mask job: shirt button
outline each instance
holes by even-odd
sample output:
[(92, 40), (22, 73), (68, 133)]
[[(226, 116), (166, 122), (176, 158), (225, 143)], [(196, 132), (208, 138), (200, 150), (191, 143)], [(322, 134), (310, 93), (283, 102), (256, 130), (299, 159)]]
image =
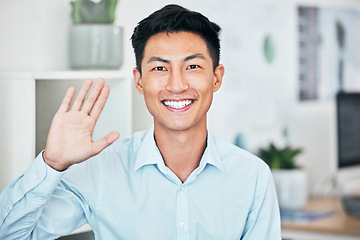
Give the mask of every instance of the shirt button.
[(180, 228), (183, 229), (185, 228), (185, 223), (180, 223)]
[(182, 191), (186, 190), (185, 189), (185, 186), (182, 185), (180, 189)]
[(35, 177), (37, 180), (41, 177), (40, 176), (39, 174), (36, 174)]

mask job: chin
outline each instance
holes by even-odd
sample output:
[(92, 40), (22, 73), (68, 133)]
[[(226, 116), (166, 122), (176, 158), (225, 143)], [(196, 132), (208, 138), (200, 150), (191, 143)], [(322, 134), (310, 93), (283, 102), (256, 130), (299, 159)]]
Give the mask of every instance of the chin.
[(155, 121), (155, 126), (158, 125), (160, 126), (157, 126), (162, 128), (174, 131), (185, 131), (193, 129), (196, 129), (202, 125), (201, 123), (204, 122), (206, 129), (206, 121), (185, 122), (183, 121), (168, 123), (170, 122), (163, 123), (165, 122), (159, 122)]

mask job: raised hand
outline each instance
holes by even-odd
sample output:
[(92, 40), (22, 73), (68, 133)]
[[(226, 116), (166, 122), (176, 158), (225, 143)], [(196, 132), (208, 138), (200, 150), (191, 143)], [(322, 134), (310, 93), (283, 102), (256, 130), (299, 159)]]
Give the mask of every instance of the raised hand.
[(119, 133), (115, 132), (111, 132), (101, 139), (94, 142), (92, 136), (96, 123), (109, 95), (109, 87), (105, 85), (104, 79), (98, 78), (93, 88), (86, 99), (85, 98), (92, 85), (92, 79), (86, 79), (83, 85), (70, 108), (71, 102), (75, 94), (75, 87), (69, 88), (58, 110), (53, 119), (48, 136), (45, 150), (42, 157), (49, 166), (58, 171), (62, 171), (74, 164), (82, 162), (99, 153), (105, 148), (114, 142), (119, 137)]

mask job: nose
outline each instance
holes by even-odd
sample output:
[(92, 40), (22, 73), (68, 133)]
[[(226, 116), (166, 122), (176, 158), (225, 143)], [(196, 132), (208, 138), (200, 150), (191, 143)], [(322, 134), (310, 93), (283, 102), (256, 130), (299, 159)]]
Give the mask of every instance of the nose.
[(176, 93), (180, 93), (185, 91), (189, 89), (189, 87), (188, 83), (186, 79), (181, 72), (181, 70), (176, 70), (178, 71), (172, 71), (167, 82), (165, 89), (170, 92)]

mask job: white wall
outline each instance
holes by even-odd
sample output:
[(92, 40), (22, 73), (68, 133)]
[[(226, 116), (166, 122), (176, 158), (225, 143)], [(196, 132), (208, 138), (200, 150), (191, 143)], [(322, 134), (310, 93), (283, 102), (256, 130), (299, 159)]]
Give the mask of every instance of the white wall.
[(68, 68), (67, 54), (67, 47), (68, 27), (70, 23), (69, 13), (70, 7), (67, 1), (25, 0), (15, 0), (11, 1), (0, 1), (0, 31), (1, 35), (0, 42), (0, 70), (16, 71), (37, 70), (56, 70)]
[[(309, 187), (313, 194), (338, 194), (333, 190), (333, 180), (339, 177), (339, 179), (344, 188), (348, 188), (349, 185), (353, 185), (351, 182), (355, 181), (358, 188), (360, 172), (360, 168), (356, 168), (349, 171), (347, 170), (339, 172), (337, 167), (336, 110), (334, 98), (324, 98), (318, 101), (297, 102), (290, 113), (290, 121), (292, 122), (291, 131), (292, 133), (291, 140), (293, 144), (303, 147), (305, 152), (299, 158), (299, 162), (308, 172), (310, 179)], [(343, 1), (339, 0), (324, 1), (320, 0), (295, 0), (293, 4), (299, 4), (307, 6), (313, 6), (325, 8), (334, 8), (353, 9), (360, 12), (360, 2), (356, 0), (347, 0)], [(326, 69), (323, 65), (322, 70), (322, 81), (327, 81), (328, 74), (332, 69)], [(356, 70), (356, 81), (360, 81), (360, 66), (357, 66)], [(324, 52), (322, 62), (325, 63), (328, 59), (330, 54)], [(333, 49), (328, 48), (324, 51), (333, 51)], [(356, 174), (353, 174), (355, 169)]]
[[(297, 89), (296, 78), (297, 74), (296, 29), (295, 9), (298, 4), (327, 7), (350, 7), (360, 10), (360, 2), (356, 0), (294, 0), (290, 1), (278, 0), (234, 1), (236, 0), (209, 1), (201, 0), (192, 2), (179, 0), (178, 3), (203, 13), (223, 27), (222, 40), (223, 53), (222, 58), (226, 71), (223, 88), (215, 95), (214, 104), (209, 115), (209, 128), (215, 133), (233, 142), (234, 132), (244, 132), (248, 137), (249, 150), (255, 151), (256, 147), (270, 140), (281, 141), (281, 128), (286, 125), (290, 128), (290, 141), (297, 146), (304, 147), (305, 152), (298, 161), (309, 171), (313, 193), (335, 169), (336, 155), (334, 106), (332, 101), (298, 103), (296, 95)], [(11, 1), (0, 1), (0, 71), (34, 71), (69, 70), (68, 57), (68, 32), (71, 25), (69, 0), (13, 0)], [(135, 64), (130, 41), (131, 33), (137, 22), (155, 10), (170, 2), (165, 0), (119, 0), (116, 23), (125, 28), (125, 47), (123, 68), (131, 72)], [(265, 66), (257, 52), (253, 53), (250, 49), (259, 47), (256, 37), (267, 32), (266, 28), (256, 27), (256, 22), (265, 13), (265, 19), (271, 19), (275, 22), (270, 30), (275, 30), (275, 36), (280, 44), (277, 48), (281, 57), (275, 63), (275, 74), (270, 67), (264, 72), (257, 71), (257, 64)], [(147, 111), (141, 95), (137, 94), (134, 89), (134, 130), (147, 129), (153, 121)], [(281, 29), (276, 31), (277, 21), (281, 21)], [(233, 110), (224, 112), (224, 105)], [(234, 131), (223, 127), (234, 126)], [(235, 97), (237, 101), (229, 101)], [(270, 80), (265, 77), (272, 76)]]

